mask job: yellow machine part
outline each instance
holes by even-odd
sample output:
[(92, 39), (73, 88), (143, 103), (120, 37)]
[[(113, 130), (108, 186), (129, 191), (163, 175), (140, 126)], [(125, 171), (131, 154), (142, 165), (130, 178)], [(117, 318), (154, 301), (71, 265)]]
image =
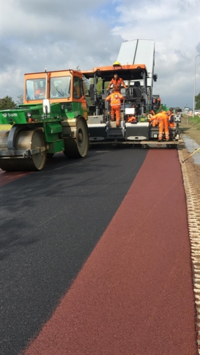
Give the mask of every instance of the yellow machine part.
[(0, 124), (0, 131), (6, 131), (10, 130), (12, 126), (9, 124)]

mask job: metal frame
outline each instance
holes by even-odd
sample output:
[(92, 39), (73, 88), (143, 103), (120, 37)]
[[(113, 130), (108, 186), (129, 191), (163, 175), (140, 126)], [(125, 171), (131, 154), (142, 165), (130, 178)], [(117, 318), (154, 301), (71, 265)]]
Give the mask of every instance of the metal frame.
[(39, 147), (41, 148), (37, 148), (30, 150), (14, 150), (16, 149), (4, 150), (0, 151), (0, 157), (4, 158), (4, 159), (8, 158), (15, 156), (13, 157), (19, 158), (17, 157), (25, 158), (29, 158), (33, 155), (44, 152), (44, 151), (48, 150), (48, 147)]

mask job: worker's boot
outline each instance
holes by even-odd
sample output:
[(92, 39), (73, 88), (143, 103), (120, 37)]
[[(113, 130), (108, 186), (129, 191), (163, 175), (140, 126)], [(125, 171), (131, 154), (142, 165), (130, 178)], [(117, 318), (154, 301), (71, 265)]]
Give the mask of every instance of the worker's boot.
[(169, 141), (169, 133), (165, 133), (165, 137), (166, 141)]
[(116, 121), (116, 127), (120, 127), (120, 121)]

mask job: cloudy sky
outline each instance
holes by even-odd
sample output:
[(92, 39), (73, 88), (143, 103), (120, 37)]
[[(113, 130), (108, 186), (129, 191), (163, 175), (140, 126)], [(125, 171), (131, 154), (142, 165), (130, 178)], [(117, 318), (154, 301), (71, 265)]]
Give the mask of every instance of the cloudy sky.
[[(154, 87), (154, 94), (160, 94), (163, 102), (170, 106), (188, 106), (192, 107), (194, 82), (195, 58), (200, 52), (200, 0), (54, 0), (0, 0), (0, 98), (10, 95), (15, 101), (18, 95), (23, 94), (23, 74), (29, 72), (42, 71), (46, 68), (50, 70), (57, 70), (78, 67), (83, 70), (90, 69), (97, 66), (112, 64), (116, 59), (122, 42), (126, 40), (141, 39), (150, 39), (155, 41), (156, 55), (155, 71), (158, 75), (158, 80)], [(196, 60), (196, 94), (200, 92), (200, 55)]]

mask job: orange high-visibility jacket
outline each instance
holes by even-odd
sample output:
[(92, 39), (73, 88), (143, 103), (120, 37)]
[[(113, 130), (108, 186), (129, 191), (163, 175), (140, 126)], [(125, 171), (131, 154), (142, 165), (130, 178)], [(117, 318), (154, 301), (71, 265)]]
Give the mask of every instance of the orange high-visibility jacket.
[(153, 120), (154, 124), (154, 125), (158, 123), (159, 121), (165, 119), (163, 120), (168, 120), (168, 116), (166, 112), (164, 111), (162, 112), (161, 112), (157, 114), (152, 116), (149, 120), (151, 123)]
[(128, 117), (127, 121), (128, 123), (133, 122), (137, 122), (137, 120), (135, 116), (132, 116)]
[(167, 111), (169, 122), (174, 115), (174, 113), (170, 111)]
[(35, 91), (34, 95), (44, 94), (45, 92), (45, 88), (40, 87)]
[(168, 117), (168, 121), (169, 127), (174, 128), (175, 128), (174, 115), (174, 113), (170, 111), (167, 111)]
[(153, 121), (155, 118), (158, 122), (160, 119), (168, 119), (168, 116), (166, 112), (164, 111), (162, 112), (157, 113), (159, 114), (153, 115), (150, 119), (150, 121)]
[(117, 80), (113, 79), (111, 80), (107, 89), (109, 90), (111, 85), (113, 84), (113, 88), (117, 90), (120, 90), (121, 86), (121, 84), (125, 87), (123, 88), (127, 88), (127, 87), (124, 82), (122, 78), (118, 78)]
[(121, 100), (124, 100), (124, 98), (119, 92), (115, 92), (111, 94), (106, 98), (106, 101), (110, 101), (111, 108), (113, 106), (119, 106), (120, 108), (121, 104)]

